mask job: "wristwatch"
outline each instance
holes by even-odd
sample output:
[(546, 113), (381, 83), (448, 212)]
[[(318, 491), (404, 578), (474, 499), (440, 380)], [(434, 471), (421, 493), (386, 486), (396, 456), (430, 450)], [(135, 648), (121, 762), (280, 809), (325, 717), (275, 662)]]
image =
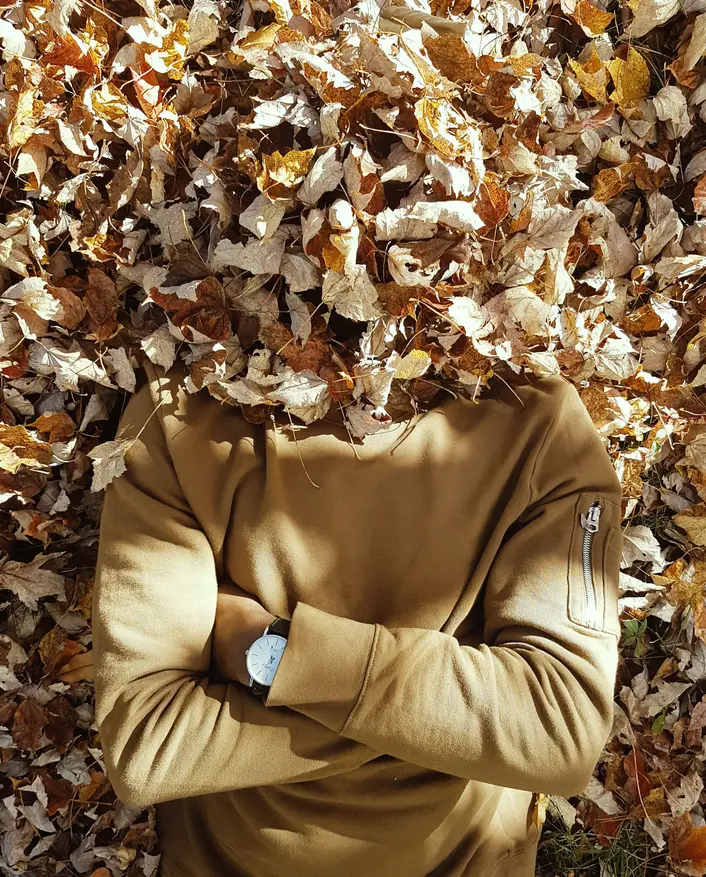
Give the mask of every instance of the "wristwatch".
[(246, 666), (249, 676), (249, 686), (254, 694), (266, 701), (269, 691), (286, 645), (290, 627), (290, 620), (279, 617), (266, 627), (263, 635), (257, 638), (245, 652)]

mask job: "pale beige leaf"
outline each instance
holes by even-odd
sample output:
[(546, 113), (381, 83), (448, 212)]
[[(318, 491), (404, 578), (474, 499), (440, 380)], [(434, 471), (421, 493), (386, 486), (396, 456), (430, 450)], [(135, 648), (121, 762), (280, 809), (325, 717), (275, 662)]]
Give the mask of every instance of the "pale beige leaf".
[(86, 454), (93, 460), (93, 476), (90, 489), (93, 493), (102, 490), (111, 482), (125, 472), (127, 468), (124, 459), (126, 452), (134, 442), (136, 438), (111, 440), (98, 445)]
[(680, 8), (680, 0), (637, 0), (632, 6), (633, 12), (633, 19), (626, 31), (627, 36), (633, 39), (641, 37), (648, 33), (655, 28), (662, 25), (676, 15)]
[(416, 349), (411, 351), (403, 357), (396, 351), (393, 352), (388, 361), (388, 366), (394, 369), (394, 378), (401, 380), (407, 380), (424, 376), (428, 370), (432, 361), (430, 355), (425, 351)]
[(31, 561), (27, 563), (11, 560), (0, 561), (0, 587), (8, 589), (13, 593), (31, 610), (37, 610), (39, 600), (48, 596), (57, 597), (61, 600), (66, 600), (65, 587), (65, 576), (42, 567), (51, 559), (62, 556), (65, 552), (55, 552), (38, 555)]

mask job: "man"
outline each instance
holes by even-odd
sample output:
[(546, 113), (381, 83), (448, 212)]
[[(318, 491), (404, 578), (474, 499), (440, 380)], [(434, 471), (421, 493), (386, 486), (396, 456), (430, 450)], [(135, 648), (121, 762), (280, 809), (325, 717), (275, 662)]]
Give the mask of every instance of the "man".
[(129, 401), (117, 434), (135, 439), (125, 458), (128, 471), (107, 487), (102, 519), (93, 616), (97, 721), (109, 776), (119, 797), (132, 806), (156, 805), (163, 877), (519, 877), (533, 876), (540, 828), (532, 817), (534, 792), (573, 796), (585, 788), (611, 729), (618, 653), (618, 584), (621, 549), (621, 485), (576, 388), (558, 375), (511, 388), (496, 380), (477, 404), (450, 395), (432, 409), (399, 421), (352, 447), (340, 413), (292, 435), (273, 419), (257, 425), (203, 393), (189, 395), (180, 385), (179, 369), (164, 372), (145, 360), (146, 380)]

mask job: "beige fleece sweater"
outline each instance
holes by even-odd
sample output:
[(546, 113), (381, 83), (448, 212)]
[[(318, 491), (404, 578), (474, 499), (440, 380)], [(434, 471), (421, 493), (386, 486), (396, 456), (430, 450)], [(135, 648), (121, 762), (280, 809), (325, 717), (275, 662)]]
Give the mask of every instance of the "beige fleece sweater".
[[(122, 414), (119, 437), (138, 437), (126, 455), (127, 472), (106, 488), (93, 607), (97, 720), (109, 778), (121, 799), (134, 806), (156, 805), (163, 877), (492, 877), (532, 877), (540, 831), (530, 820), (534, 792), (577, 795), (587, 783), (610, 731), (619, 637), (618, 602), (621, 485), (575, 386), (556, 376), (511, 390), (498, 381), (477, 403), (450, 396), (433, 410), (350, 445), (344, 425), (318, 422), (293, 436), (274, 421), (250, 425), (235, 408), (180, 388), (178, 370), (166, 374), (145, 360), (143, 381)], [(237, 682), (215, 682), (209, 675), (218, 583), (230, 579), (256, 596), (270, 612), (292, 619), (289, 639), (266, 705)]]

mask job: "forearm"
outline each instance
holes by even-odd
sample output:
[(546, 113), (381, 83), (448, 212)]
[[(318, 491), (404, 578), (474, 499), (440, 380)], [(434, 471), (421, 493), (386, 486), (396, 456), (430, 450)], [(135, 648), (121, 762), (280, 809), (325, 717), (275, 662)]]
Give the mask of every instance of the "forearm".
[(142, 807), (168, 800), (244, 788), (318, 779), (346, 772), (379, 754), (357, 742), (340, 736), (311, 719), (288, 709), (269, 710), (245, 691), (239, 683), (212, 683), (205, 677), (165, 670), (146, 680), (138, 680), (121, 688), (110, 711), (99, 720), (101, 737), (108, 775), (119, 797), (129, 805)]
[(268, 704), (287, 706), (322, 723), (334, 731), (397, 758), (452, 775), (500, 785), (568, 796), (584, 789), (613, 722), (612, 687), (605, 680), (614, 677), (617, 664), (616, 637), (604, 633), (598, 664), (589, 654), (575, 654), (560, 644), (549, 645), (546, 640), (509, 646), (464, 647), (449, 634), (419, 629), (390, 629), (334, 617), (299, 602), (294, 611), (289, 641), (268, 698)]
[[(516, 500), (498, 528), (494, 554), (473, 572), (467, 589), (482, 601), (484, 627), (481, 645), (464, 645), (450, 633), (437, 630), (387, 627), (338, 617), (301, 602), (294, 608), (288, 642), (267, 703), (290, 707), (344, 735), (403, 760), (468, 779), (565, 796), (579, 793), (588, 782), (612, 727), (614, 686), (618, 662), (621, 485), (576, 390), (570, 386), (557, 401), (557, 408), (538, 447), (528, 449), (527, 472), (516, 488)], [(597, 530), (589, 530), (587, 512), (599, 504)]]
[(211, 680), (212, 640), (219, 593), (212, 550), (181, 491), (166, 448), (162, 429), (147, 385), (128, 404), (117, 436), (138, 438), (125, 455), (127, 472), (108, 485), (103, 506), (96, 577), (93, 594), (93, 634), (95, 658), (96, 718), (109, 778), (123, 801), (134, 806), (240, 788), (314, 779), (344, 772), (377, 755), (362, 744), (340, 736), (305, 715), (284, 708), (268, 709), (238, 682)]

